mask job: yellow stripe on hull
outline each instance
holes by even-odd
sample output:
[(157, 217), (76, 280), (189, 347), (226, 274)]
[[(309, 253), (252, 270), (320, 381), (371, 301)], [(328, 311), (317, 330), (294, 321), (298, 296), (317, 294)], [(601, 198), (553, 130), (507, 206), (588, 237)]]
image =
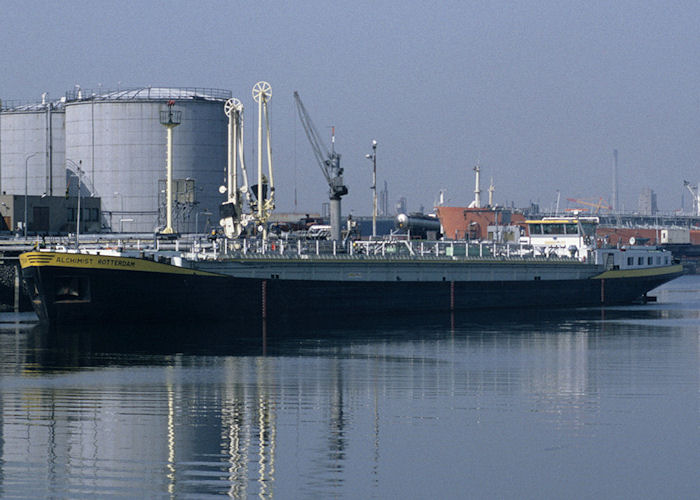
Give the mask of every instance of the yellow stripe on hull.
[(613, 270), (609, 270), (604, 272), (599, 275), (592, 277), (592, 279), (608, 279), (658, 276), (675, 274), (679, 274), (683, 272), (683, 266), (679, 264), (676, 265), (661, 267), (635, 269)]
[(90, 255), (73, 253), (53, 252), (28, 252), (20, 255), (20, 264), (22, 268), (35, 267), (58, 267), (92, 269), (113, 270), (124, 270), (140, 272), (208, 276), (222, 276), (218, 274), (184, 268), (139, 258), (99, 255)]

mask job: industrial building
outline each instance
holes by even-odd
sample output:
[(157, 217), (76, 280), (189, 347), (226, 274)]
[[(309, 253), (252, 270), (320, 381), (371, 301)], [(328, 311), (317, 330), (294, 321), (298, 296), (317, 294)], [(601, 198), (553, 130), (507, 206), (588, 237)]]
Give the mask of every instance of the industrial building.
[(51, 235), (75, 233), (80, 223), (80, 233), (91, 233), (100, 232), (102, 228), (102, 218), (100, 208), (100, 199), (96, 197), (80, 198), (80, 217), (78, 217), (78, 197), (22, 195), (0, 195), (0, 231), (11, 231), (21, 235), (25, 232), (25, 220), (27, 221), (26, 230), (27, 234)]
[(174, 209), (174, 229), (179, 232), (193, 232), (200, 214), (216, 214), (223, 198), (218, 189), (225, 179), (227, 156), (227, 121), (223, 104), (232, 96), (230, 91), (213, 89), (156, 87), (143, 87), (110, 91), (89, 91), (76, 88), (57, 101), (50, 101), (45, 95), (40, 102), (25, 104), (4, 101), (0, 107), (0, 192), (8, 195), (53, 196), (77, 196), (79, 185), (82, 198), (101, 198), (99, 229), (105, 231), (152, 232), (163, 226), (165, 221), (166, 131), (160, 123), (159, 114), (170, 105), (181, 112), (182, 122), (173, 132)]
[(638, 206), (638, 211), (640, 215), (652, 216), (656, 215), (658, 211), (657, 200), (657, 196), (655, 192), (650, 188), (646, 187), (641, 192), (639, 197)]

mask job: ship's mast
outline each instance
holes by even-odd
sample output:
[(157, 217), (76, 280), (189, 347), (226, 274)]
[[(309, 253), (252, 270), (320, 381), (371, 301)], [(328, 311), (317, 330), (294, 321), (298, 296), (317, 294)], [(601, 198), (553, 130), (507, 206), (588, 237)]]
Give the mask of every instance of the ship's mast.
[[(272, 166), (268, 105), (271, 96), (271, 88), (270, 84), (264, 81), (257, 82), (252, 91), (253, 98), (258, 105), (258, 138), (257, 143), (258, 147), (257, 198), (256, 202), (257, 214), (257, 224), (262, 227), (262, 236), (265, 240), (267, 236), (267, 221), (274, 207), (274, 184)], [(265, 122), (266, 140), (266, 152), (268, 167), (268, 175), (266, 179), (263, 173), (263, 117)], [(268, 185), (269, 192), (265, 193), (264, 184)]]
[(225, 113), (228, 118), (228, 157), (227, 180), (227, 201), (238, 205), (239, 197), (237, 171), (238, 167), (237, 162), (237, 156), (238, 140), (242, 133), (242, 117), (243, 107), (241, 102), (235, 98), (231, 98), (225, 104), (224, 109)]
[[(245, 163), (243, 141), (243, 106), (239, 99), (233, 98), (226, 101), (224, 108), (225, 113), (228, 118), (228, 153), (227, 186), (221, 186), (220, 193), (227, 192), (227, 200), (222, 206), (222, 216), (220, 223), (227, 237), (232, 239), (241, 235), (244, 228), (252, 219), (252, 215), (243, 213), (243, 195), (245, 195), (247, 203), (251, 204), (250, 192), (248, 188), (248, 182), (247, 169)], [(239, 166), (242, 174), (242, 183), (239, 187), (238, 172)]]

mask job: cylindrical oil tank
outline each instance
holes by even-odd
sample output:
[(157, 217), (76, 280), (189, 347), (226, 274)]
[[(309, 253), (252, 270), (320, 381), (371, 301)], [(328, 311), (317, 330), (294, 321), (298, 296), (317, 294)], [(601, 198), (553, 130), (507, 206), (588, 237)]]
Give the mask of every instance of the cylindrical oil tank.
[(94, 93), (84, 91), (68, 97), (65, 109), (66, 148), (65, 155), (70, 165), (80, 164), (84, 177), (82, 185), (102, 199), (103, 225), (114, 231), (133, 232), (151, 232), (164, 225), (167, 146), (167, 130), (160, 122), (160, 111), (167, 110), (169, 104), (181, 113), (181, 124), (173, 129), (173, 185), (174, 193), (173, 228), (180, 233), (202, 230), (207, 219), (216, 219), (219, 205), (224, 199), (217, 189), (224, 181), (227, 162), (227, 119), (224, 112), (224, 102), (232, 96), (230, 91), (210, 89), (168, 88), (139, 88), (109, 92)]
[(15, 105), (3, 103), (3, 107), (0, 113), (0, 193), (20, 195), (49, 195), (57, 196), (64, 195), (66, 187), (66, 177), (64, 164), (65, 152), (65, 113), (61, 101), (54, 103), (43, 102), (38, 104)]
[(395, 227), (404, 231), (410, 231), (413, 236), (420, 237), (426, 237), (429, 231), (435, 232), (437, 236), (440, 232), (440, 221), (435, 217), (428, 216), (421, 214), (414, 214), (408, 215), (404, 213), (396, 215), (395, 222)]

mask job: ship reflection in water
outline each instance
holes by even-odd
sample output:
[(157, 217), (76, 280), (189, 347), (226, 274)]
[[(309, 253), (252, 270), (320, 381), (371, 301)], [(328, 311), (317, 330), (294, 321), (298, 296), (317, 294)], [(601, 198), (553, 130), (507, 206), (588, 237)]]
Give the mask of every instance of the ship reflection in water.
[(265, 330), (242, 333), (235, 323), (176, 327), (124, 326), (48, 332), (38, 326), (3, 322), (0, 331), (0, 497), (182, 497), (212, 494), (236, 497), (292, 498), (583, 497), (692, 497), (700, 490), (697, 414), (700, 398), (700, 278), (689, 275), (662, 287), (657, 304), (620, 308), (407, 317), (329, 327), (305, 324), (265, 325)]

